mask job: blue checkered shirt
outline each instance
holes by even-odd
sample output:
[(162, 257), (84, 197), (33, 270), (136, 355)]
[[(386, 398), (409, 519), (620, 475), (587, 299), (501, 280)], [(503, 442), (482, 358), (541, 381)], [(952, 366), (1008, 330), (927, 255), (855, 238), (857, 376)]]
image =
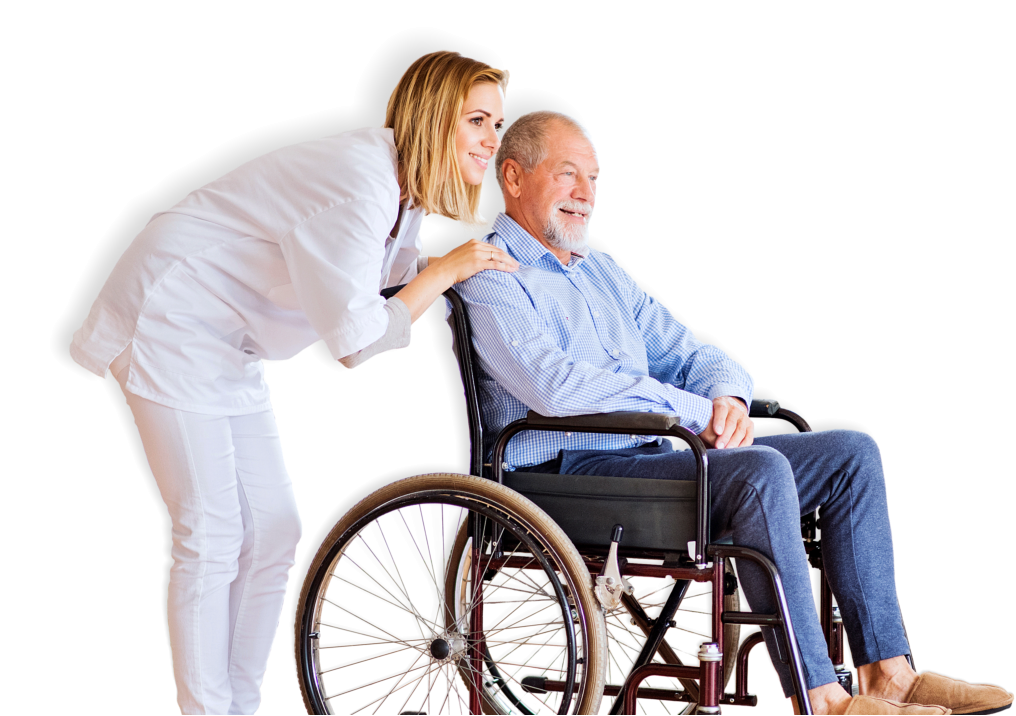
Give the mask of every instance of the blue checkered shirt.
[[(487, 456), (497, 433), (510, 422), (525, 416), (528, 409), (553, 417), (621, 411), (635, 411), (677, 414), (682, 426), (698, 434), (708, 425), (714, 397), (733, 395), (750, 404), (753, 384), (749, 374), (716, 347), (701, 343), (658, 302), (641, 290), (607, 253), (585, 249), (586, 255), (573, 254), (567, 267), (508, 216), (501, 213), (485, 241), (506, 251), (522, 265), (516, 273), (484, 270), (455, 287), (467, 306), (480, 367), (478, 378)], [(506, 454), (510, 469), (537, 464), (555, 458), (561, 450), (617, 449), (633, 447), (657, 439), (649, 436), (526, 431), (512, 439)]]

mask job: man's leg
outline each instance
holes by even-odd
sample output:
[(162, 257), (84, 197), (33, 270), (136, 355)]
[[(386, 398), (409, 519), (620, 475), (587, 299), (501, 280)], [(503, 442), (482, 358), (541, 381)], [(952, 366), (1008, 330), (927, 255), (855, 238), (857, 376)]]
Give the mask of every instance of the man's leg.
[(904, 631), (895, 588), (893, 549), (880, 456), (875, 442), (864, 433), (836, 430), (825, 432), (784, 435), (761, 438), (756, 442), (776, 449), (787, 458), (795, 477), (802, 515), (820, 508), (822, 554), (826, 574), (842, 614), (855, 667), (908, 654), (910, 650)]
[(1013, 696), (1004, 689), (990, 685), (972, 684), (931, 674), (917, 676), (903, 657), (910, 652), (896, 598), (892, 542), (880, 456), (874, 441), (865, 434), (847, 430), (768, 437), (756, 441), (779, 450), (789, 461), (796, 479), (803, 514), (820, 507), (824, 570), (841, 609), (862, 694), (905, 702), (935, 704), (953, 709), (955, 713), (983, 713), (1008, 708)]
[[(791, 617), (804, 662), (808, 689), (837, 682), (814, 606), (809, 570), (800, 533), (800, 509), (794, 477), (789, 461), (773, 447), (756, 445), (752, 447), (709, 451), (709, 469), (714, 537), (731, 533), (735, 544), (758, 550), (775, 561), (784, 585)], [(667, 443), (659, 447), (606, 452), (598, 451), (563, 451), (560, 472), (567, 474), (594, 474), (660, 479), (695, 479), (694, 456), (688, 451), (674, 452)], [(753, 564), (742, 560), (737, 565), (741, 584), (754, 612), (776, 612), (765, 573)], [(781, 661), (771, 630), (765, 630), (768, 648), (786, 694), (794, 693), (789, 670)]]

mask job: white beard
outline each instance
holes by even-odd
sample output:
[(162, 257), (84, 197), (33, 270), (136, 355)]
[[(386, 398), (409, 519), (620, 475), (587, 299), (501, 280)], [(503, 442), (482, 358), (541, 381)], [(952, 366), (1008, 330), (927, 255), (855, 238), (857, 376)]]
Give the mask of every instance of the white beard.
[[(583, 202), (563, 201), (555, 204), (551, 207), (551, 211), (543, 230), (545, 240), (553, 247), (561, 250), (574, 251), (584, 248), (587, 244), (588, 238), (588, 224), (591, 217), (591, 209), (589, 205)], [(586, 212), (586, 220), (584, 224), (578, 225), (565, 222), (560, 215), (560, 209)]]

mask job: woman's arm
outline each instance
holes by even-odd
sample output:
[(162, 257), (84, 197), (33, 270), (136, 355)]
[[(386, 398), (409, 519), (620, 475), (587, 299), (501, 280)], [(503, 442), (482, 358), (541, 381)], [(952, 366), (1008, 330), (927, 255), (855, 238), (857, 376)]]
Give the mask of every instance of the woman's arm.
[(501, 249), (474, 239), (456, 248), (442, 257), (431, 257), (426, 268), (400, 291), (396, 296), (408, 307), (413, 322), (419, 318), (438, 296), (453, 285), (485, 269), (492, 269), (510, 272), (517, 270), (519, 266), (518, 262)]

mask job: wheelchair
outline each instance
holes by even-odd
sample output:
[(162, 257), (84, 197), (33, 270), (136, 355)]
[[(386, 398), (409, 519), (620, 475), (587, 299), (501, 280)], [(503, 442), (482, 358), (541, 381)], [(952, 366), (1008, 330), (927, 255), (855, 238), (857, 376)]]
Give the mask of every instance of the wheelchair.
[[(747, 692), (749, 652), (764, 640), (758, 631), (740, 643), (742, 624), (773, 628), (781, 659), (789, 665), (801, 713), (812, 713), (802, 663), (776, 565), (759, 552), (711, 540), (707, 455), (703, 443), (669, 414), (618, 413), (552, 418), (530, 412), (497, 434), (490, 463), (484, 463), (484, 442), (468, 314), (459, 296), (449, 288), (450, 323), (466, 401), (471, 448), (470, 475), (426, 474), (394, 482), (368, 496), (339, 520), (320, 547), (305, 578), (297, 607), (295, 650), (302, 693), (309, 713), (490, 714), (586, 713), (664, 713), (719, 713), (722, 704), (756, 706), (757, 698)], [(525, 430), (636, 434), (674, 437), (687, 444), (698, 462), (695, 482), (509, 472), (504, 458), (510, 438)], [(777, 613), (759, 614), (740, 610), (734, 560), (752, 561), (767, 574)], [(820, 620), (841, 685), (851, 690), (852, 674), (843, 667), (843, 628), (831, 592), (822, 575)], [(800, 431), (811, 431), (805, 419), (771, 401), (754, 400), (749, 415), (788, 421)], [(811, 565), (822, 571), (818, 514), (802, 518), (802, 534)]]

